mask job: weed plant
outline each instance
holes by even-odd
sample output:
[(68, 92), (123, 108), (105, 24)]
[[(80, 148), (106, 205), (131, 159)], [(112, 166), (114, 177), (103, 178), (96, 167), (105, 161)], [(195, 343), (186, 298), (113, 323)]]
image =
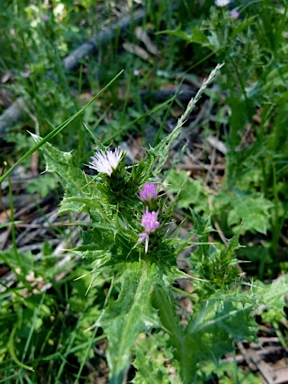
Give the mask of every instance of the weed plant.
[[(267, 312), (261, 314), (263, 321), (271, 323), (285, 345), (280, 329), (285, 320), (283, 309), (288, 283), (283, 277), (266, 286), (255, 278), (245, 282), (236, 265), (243, 259), (253, 263), (243, 265), (251, 275), (256, 274), (260, 280), (275, 277), (287, 268), (287, 252), (283, 246), (287, 217), (287, 49), (285, 25), (287, 18), (287, 2), (236, 3), (235, 7), (216, 7), (213, 2), (182, 2), (176, 11), (169, 1), (146, 2), (147, 13), (157, 33), (158, 49), (165, 42), (160, 60), (148, 63), (127, 53), (101, 74), (105, 83), (125, 65), (125, 81), (137, 108), (129, 106), (128, 90), (124, 102), (118, 100), (115, 83), (111, 82), (79, 111), (80, 101), (74, 96), (88, 86), (97, 94), (99, 87), (98, 69), (85, 59), (81, 72), (66, 76), (60, 57), (68, 53), (74, 40), (76, 46), (94, 32), (93, 20), (87, 17), (85, 31), (76, 21), (70, 29), (73, 20), (82, 18), (83, 7), (93, 15), (93, 1), (55, 3), (49, 11), (39, 2), (7, 1), (0, 13), (3, 29), (0, 38), (6, 53), (1, 63), (2, 74), (12, 67), (18, 81), (4, 86), (28, 101), (28, 115), (36, 146), (24, 134), (10, 135), (10, 139), (24, 155), (0, 179), (1, 183), (22, 162), (38, 149), (43, 151), (47, 171), (58, 175), (66, 191), (58, 213), (90, 216), (85, 221), (77, 220), (74, 226), (81, 232), (82, 244), (68, 252), (69, 261), (64, 267), (58, 264), (51, 244), (44, 242), (39, 263), (31, 251), (21, 252), (17, 249), (12, 190), (10, 185), (11, 219), (8, 224), (11, 228), (12, 248), (0, 252), (0, 260), (14, 272), (17, 284), (10, 286), (6, 280), (1, 281), (0, 352), (0, 382), (23, 383), (93, 382), (106, 375), (108, 363), (110, 383), (121, 383), (125, 377), (138, 383), (205, 383), (215, 374), (227, 382), (226, 370), (232, 372), (232, 382), (259, 382), (258, 377), (237, 368), (235, 364), (215, 366), (224, 354), (235, 349), (235, 341), (256, 341), (258, 326), (251, 314), (253, 310), (265, 307)], [(178, 137), (184, 123), (202, 92), (207, 94), (219, 112), (216, 116), (217, 135), (227, 145), (225, 181), (216, 191), (204, 185), (201, 179), (191, 180), (186, 172), (179, 172), (172, 168), (165, 174), (163, 170), (170, 148)], [(145, 112), (137, 88), (158, 89), (164, 82), (156, 70), (166, 70), (165, 74), (175, 78), (178, 71), (206, 73), (218, 62), (225, 62), (217, 79), (218, 93), (203, 86), (171, 133), (165, 137), (163, 130), (172, 99)], [(150, 116), (159, 121), (159, 132), (140, 163), (126, 166), (124, 151), (110, 144), (120, 142), (131, 129), (143, 132)], [(180, 227), (173, 228), (173, 212), (179, 209), (193, 226), (184, 239), (179, 237)], [(213, 222), (219, 223), (228, 241), (226, 245), (215, 241)], [(177, 287), (179, 279), (191, 280), (193, 275), (193, 294)], [(47, 173), (43, 178), (43, 195), (55, 187)], [(176, 266), (184, 251), (188, 252), (185, 271)], [(169, 183), (167, 190), (176, 196), (170, 204), (165, 193), (164, 178)], [(117, 40), (102, 64), (117, 54)], [(105, 15), (113, 16), (110, 2), (104, 2)], [(179, 304), (185, 299), (193, 306), (190, 312)], [(93, 102), (105, 95), (102, 105)], [(81, 169), (89, 163), (89, 174)], [(112, 120), (103, 119), (111, 111)], [(135, 68), (142, 74), (134, 76)], [(37, 183), (30, 188), (37, 190)]]
[[(234, 340), (240, 341), (244, 339), (256, 341), (257, 325), (250, 312), (262, 305), (271, 308), (281, 317), (283, 306), (283, 296), (288, 290), (288, 280), (283, 278), (268, 286), (254, 280), (248, 292), (243, 291), (241, 277), (236, 266), (235, 250), (239, 247), (237, 235), (230, 239), (227, 246), (209, 242), (209, 235), (213, 230), (209, 217), (201, 216), (191, 209), (189, 216), (195, 225), (183, 240), (178, 235), (178, 229), (171, 233), (169, 229), (177, 199), (169, 205), (165, 196), (160, 196), (159, 176), (169, 154), (169, 149), (178, 136), (185, 121), (203, 92), (221, 66), (217, 66), (188, 105), (173, 131), (156, 145), (146, 151), (146, 156), (137, 164), (126, 168), (124, 160), (125, 156), (124, 150), (107, 148), (92, 134), (97, 149), (88, 166), (98, 174), (90, 177), (77, 166), (73, 153), (61, 151), (47, 142), (51, 134), (43, 139), (33, 134), (37, 143), (30, 152), (39, 148), (43, 150), (47, 172), (56, 172), (64, 184), (65, 194), (58, 213), (75, 211), (88, 213), (90, 221), (77, 224), (85, 227), (82, 231), (82, 244), (71, 252), (90, 263), (90, 271), (84, 268), (84, 276), (74, 276), (81, 279), (73, 283), (69, 291), (61, 288), (65, 283), (53, 283), (54, 295), (40, 295), (27, 284), (28, 277), (34, 269), (31, 254), (20, 256), (15, 247), (1, 255), (3, 260), (10, 265), (21, 283), (12, 291), (3, 290), (2, 327), (4, 338), (1, 346), (4, 368), (3, 379), (34, 382), (40, 379), (47, 360), (54, 362), (54, 378), (47, 372), (45, 380), (60, 382), (66, 363), (73, 367), (68, 380), (77, 382), (82, 374), (85, 364), (92, 355), (92, 346), (104, 337), (108, 340), (107, 358), (110, 383), (122, 383), (131, 362), (132, 351), (136, 354), (135, 367), (139, 368), (135, 378), (136, 382), (171, 382), (168, 371), (163, 364), (151, 366), (150, 359), (145, 359), (145, 351), (150, 347), (151, 353), (158, 355), (158, 351), (151, 349), (150, 337), (162, 346), (162, 362), (170, 357), (178, 382), (188, 383), (201, 382), (203, 370), (208, 361), (218, 362), (222, 355), (234, 349)], [(189, 270), (193, 273), (193, 283), (195, 290), (193, 295), (177, 288), (177, 294), (190, 299), (193, 304), (193, 312), (189, 315), (179, 308), (173, 292), (173, 283), (178, 279), (190, 279)], [(52, 335), (66, 316), (78, 311), (72, 332), (63, 328), (57, 341)], [(197, 245), (196, 250), (191, 252), (187, 258), (190, 265), (185, 273), (177, 268), (177, 260), (182, 250)], [(67, 126), (85, 110), (86, 105), (82, 110), (55, 129), (54, 136)], [(110, 282), (106, 297), (95, 287), (103, 285), (103, 279)], [(67, 301), (66, 309), (55, 317), (54, 306)], [(9, 318), (13, 319), (12, 328), (6, 325)], [(84, 288), (89, 295), (85, 300)], [(190, 240), (196, 235), (198, 242)], [(7, 294), (14, 300), (7, 300)], [(0, 180), (8, 176), (10, 170)], [(20, 339), (25, 340), (16, 346)], [(29, 291), (24, 295), (25, 288)], [(55, 294), (59, 297), (54, 301)]]

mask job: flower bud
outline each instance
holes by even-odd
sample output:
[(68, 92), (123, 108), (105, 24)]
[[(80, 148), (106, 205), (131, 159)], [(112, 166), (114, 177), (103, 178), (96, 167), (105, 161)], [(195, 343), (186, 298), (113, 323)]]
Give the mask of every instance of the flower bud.
[(139, 196), (142, 201), (144, 202), (148, 202), (148, 203), (152, 200), (156, 200), (157, 198), (157, 190), (155, 184), (151, 183), (146, 183), (144, 186), (144, 187), (140, 192)]

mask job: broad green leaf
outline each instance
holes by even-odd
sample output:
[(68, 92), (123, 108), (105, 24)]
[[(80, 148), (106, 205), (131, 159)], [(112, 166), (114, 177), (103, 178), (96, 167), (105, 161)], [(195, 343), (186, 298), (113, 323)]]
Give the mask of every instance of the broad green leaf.
[(178, 193), (180, 188), (184, 188), (182, 187), (187, 183), (189, 179), (189, 175), (184, 171), (177, 172), (176, 170), (171, 170), (168, 175), (167, 177), (168, 185), (167, 190), (170, 192), (174, 193)]
[(126, 269), (122, 274), (117, 281), (121, 284), (121, 289), (117, 301), (110, 301), (108, 306), (103, 315), (99, 320), (99, 323), (103, 328), (108, 339), (108, 352), (107, 357), (110, 370), (111, 384), (121, 383), (130, 361), (131, 349), (139, 333), (143, 331), (148, 330), (153, 326), (157, 325), (156, 314), (151, 305), (151, 294), (157, 279), (157, 267), (146, 262), (142, 261), (141, 262), (127, 263)]
[(233, 206), (228, 215), (228, 225), (232, 226), (236, 226), (236, 231), (240, 227), (243, 220), (243, 228), (242, 233), (245, 231), (256, 231), (265, 234), (269, 226), (270, 214), (270, 209), (274, 206), (270, 201), (266, 199), (260, 194), (246, 195), (235, 194), (235, 198)]

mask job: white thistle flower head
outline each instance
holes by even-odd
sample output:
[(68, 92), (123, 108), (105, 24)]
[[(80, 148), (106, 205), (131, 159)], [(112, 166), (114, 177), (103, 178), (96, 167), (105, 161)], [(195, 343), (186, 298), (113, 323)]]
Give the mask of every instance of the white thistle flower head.
[(215, 4), (219, 7), (223, 7), (229, 4), (230, 2), (230, 0), (215, 0)]
[(117, 168), (119, 163), (121, 160), (123, 153), (123, 149), (122, 151), (119, 147), (114, 150), (114, 152), (111, 150), (104, 151), (100, 150), (96, 151), (95, 155), (91, 157), (91, 162), (88, 164), (89, 168), (97, 170), (98, 172), (105, 173), (110, 176)]

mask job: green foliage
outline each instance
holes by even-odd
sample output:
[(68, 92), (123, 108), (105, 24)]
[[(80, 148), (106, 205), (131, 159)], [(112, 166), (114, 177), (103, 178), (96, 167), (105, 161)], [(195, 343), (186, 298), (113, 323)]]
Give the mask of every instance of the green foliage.
[[(182, 329), (176, 315), (169, 286), (175, 278), (184, 276), (180, 271), (175, 270), (175, 262), (179, 246), (175, 247), (175, 241), (166, 239), (162, 229), (150, 235), (149, 255), (143, 255), (140, 245), (136, 247), (139, 233), (141, 229), (138, 223), (143, 209), (136, 195), (139, 187), (159, 174), (169, 154), (169, 149), (179, 133), (186, 114), (192, 109), (196, 101), (192, 100), (185, 113), (179, 120), (175, 129), (154, 148), (147, 149), (147, 157), (128, 171), (124, 166), (122, 157), (110, 176), (104, 172), (94, 177), (88, 176), (76, 166), (71, 153), (62, 152), (47, 143), (42, 146), (47, 165), (46, 170), (57, 173), (62, 180), (66, 190), (60, 211), (66, 210), (87, 211), (90, 215), (92, 228), (83, 232), (83, 244), (73, 251), (94, 260), (94, 280), (102, 271), (108, 273), (114, 280), (112, 287), (119, 289), (118, 300), (109, 299), (97, 321), (97, 325), (102, 327), (107, 337), (109, 346), (107, 357), (110, 368), (111, 383), (121, 382), (130, 361), (130, 352), (138, 334), (158, 325), (156, 311), (152, 308), (151, 295), (153, 304), (158, 310), (162, 324), (170, 333), (171, 342), (175, 349), (175, 356), (178, 361), (183, 382), (188, 382), (197, 370), (197, 366), (204, 357), (217, 361), (223, 353), (232, 349), (234, 339), (251, 338), (255, 334), (250, 315), (251, 307), (242, 296), (231, 297), (230, 288), (237, 280), (234, 252), (238, 245), (238, 237), (233, 237), (227, 249), (220, 246), (208, 246), (208, 236), (212, 229), (209, 221), (192, 212), (196, 234), (200, 240), (198, 248), (191, 256), (194, 271), (199, 277), (198, 286), (202, 288), (201, 300), (206, 299), (204, 307), (201, 301), (195, 308), (195, 315), (191, 317), (186, 329)], [(163, 226), (170, 220), (171, 208), (166, 211), (160, 202), (161, 218)], [(200, 355), (190, 344), (196, 340), (202, 349)], [(195, 98), (197, 100), (213, 75), (211, 75)], [(227, 339), (227, 343), (217, 344), (217, 340)], [(180, 247), (190, 244), (188, 240), (183, 242)], [(105, 151), (100, 143), (95, 139), (96, 144)]]
[(156, 313), (151, 306), (150, 296), (157, 278), (157, 268), (149, 263), (142, 262), (136, 262), (132, 264), (126, 263), (124, 271), (114, 283), (121, 283), (121, 290), (118, 298), (116, 302), (110, 302), (103, 315), (98, 321), (101, 326), (105, 329), (108, 340), (109, 349), (107, 356), (109, 365), (111, 368), (111, 383), (117, 383), (122, 382), (125, 372), (130, 361), (130, 355), (133, 344), (140, 332), (147, 330), (153, 327), (157, 326), (157, 320)]
[(256, 341), (256, 334), (258, 327), (251, 315), (251, 309), (256, 306), (266, 305), (270, 308), (277, 308), (283, 313), (284, 300), (281, 291), (287, 293), (288, 289), (287, 279), (282, 279), (274, 284), (265, 286), (258, 283), (252, 286), (249, 292), (244, 292), (239, 288), (233, 291), (228, 291), (220, 290), (210, 296), (208, 300), (198, 303), (194, 308), (194, 312), (185, 328), (179, 326), (172, 309), (171, 302), (165, 294), (158, 289), (155, 301), (158, 308), (161, 321), (165, 329), (169, 331), (170, 339), (171, 343), (174, 347), (174, 356), (178, 360), (180, 367), (180, 372), (183, 383), (201, 382), (201, 377), (196, 376), (205, 365), (205, 361), (211, 360), (216, 364), (223, 354), (234, 350), (233, 340), (239, 341), (246, 340)]
[(193, 28), (191, 32), (191, 34), (189, 34), (179, 29), (173, 31), (171, 30), (161, 31), (161, 33), (166, 34), (173, 36), (178, 37), (186, 41), (186, 43), (196, 43), (203, 44), (208, 42), (208, 40), (203, 31), (198, 28)]
[(91, 205), (97, 207), (97, 191), (94, 187), (93, 182), (76, 166), (74, 158), (72, 154), (67, 152), (62, 152), (52, 146), (47, 142), (43, 147), (46, 164), (46, 171), (49, 172), (57, 173), (63, 183), (65, 190), (65, 196), (61, 203), (61, 207), (60, 212), (71, 211), (82, 211), (88, 198), (92, 199)]
[(259, 232), (265, 234), (270, 227), (271, 208), (273, 208), (273, 203), (267, 199), (264, 198), (263, 194), (257, 193), (249, 194), (234, 188), (233, 190), (223, 191), (216, 196), (213, 200), (214, 215), (221, 217), (227, 217), (227, 223), (229, 227), (233, 228), (233, 231), (242, 234), (248, 231), (253, 232)]
[(279, 313), (279, 312), (283, 313), (283, 307), (284, 303), (283, 294), (285, 295), (287, 291), (287, 286), (288, 280), (286, 276), (281, 277), (283, 278), (279, 278), (271, 284), (266, 285), (259, 281), (254, 282), (251, 286), (249, 293), (256, 300), (258, 305), (265, 305), (273, 311)]
[[(180, 272), (174, 273), (175, 256), (172, 247), (169, 243), (161, 245), (161, 236), (157, 236), (160, 243), (159, 250), (153, 248), (153, 241), (151, 237), (150, 251), (150, 261), (145, 259), (139, 261), (139, 253), (135, 248), (138, 238), (137, 233), (141, 231), (138, 221), (143, 208), (139, 205), (139, 200), (136, 196), (139, 186), (148, 180), (166, 160), (169, 148), (179, 133), (179, 128), (156, 147), (147, 151), (147, 159), (136, 166), (129, 173), (123, 166), (123, 159), (111, 177), (105, 174), (94, 177), (89, 177), (76, 166), (72, 154), (60, 151), (47, 143), (42, 146), (47, 165), (46, 170), (50, 172), (56, 172), (62, 179), (66, 192), (60, 208), (60, 212), (68, 210), (85, 211), (89, 212), (92, 223), (92, 228), (83, 232), (83, 244), (74, 251), (82, 256), (94, 260), (94, 278), (102, 271), (108, 271), (114, 278), (114, 283), (122, 286), (117, 301), (110, 300), (97, 322), (104, 330), (109, 342), (108, 362), (111, 368), (111, 382), (118, 382), (122, 380), (130, 360), (130, 350), (139, 333), (158, 324), (151, 303), (151, 294), (156, 283), (163, 284), (163, 278), (171, 282), (177, 276), (182, 276)], [(157, 265), (161, 265), (161, 252), (165, 251), (167, 259), (161, 270)], [(156, 161), (156, 171), (154, 170)]]
[[(55, 277), (55, 269), (63, 271), (56, 263), (52, 247), (47, 242), (41, 253), (42, 260), (38, 263), (31, 252), (19, 253), (15, 247), (0, 254), (0, 260), (9, 266), (16, 275), (17, 286), (5, 287), (0, 296), (1, 306), (0, 379), (21, 382), (95, 382), (82, 371), (89, 358), (96, 360), (93, 350), (98, 340), (105, 337), (108, 341), (107, 356), (112, 384), (121, 382), (135, 351), (136, 383), (202, 383), (208, 378), (213, 369), (221, 383), (238, 382), (258, 382), (256, 377), (226, 365), (215, 366), (224, 354), (234, 350), (234, 341), (245, 339), (255, 341), (258, 327), (250, 312), (257, 310), (264, 321), (272, 322), (275, 329), (284, 321), (283, 297), (288, 291), (287, 279), (282, 278), (267, 286), (255, 281), (243, 289), (235, 253), (252, 261), (246, 269), (259, 265), (258, 276), (262, 279), (267, 271), (266, 266), (287, 269), (279, 250), (279, 242), (288, 212), (287, 197), (287, 140), (286, 127), (287, 105), (287, 46), (284, 29), (287, 19), (287, 4), (281, 1), (276, 4), (270, 0), (238, 6), (239, 16), (236, 20), (227, 8), (216, 8), (214, 2), (181, 2), (175, 14), (170, 1), (146, 2), (149, 32), (166, 29), (156, 35), (165, 49), (152, 64), (127, 53), (114, 60), (118, 41), (112, 49), (106, 48), (101, 54), (102, 65), (85, 59), (80, 74), (66, 75), (60, 58), (91, 35), (98, 15), (107, 20), (113, 16), (110, 3), (104, 2), (100, 13), (91, 0), (54, 2), (48, 6), (22, 0), (7, 3), (0, 12), (1, 30), (0, 38), (5, 52), (1, 64), (1, 75), (12, 68), (17, 82), (3, 83), (5, 87), (29, 101), (27, 110), (32, 130), (45, 137), (34, 136), (37, 143), (0, 178), (1, 183), (18, 164), (40, 147), (43, 151), (47, 171), (58, 175), (66, 191), (58, 212), (87, 212), (90, 218), (81, 224), (82, 244), (71, 252), (82, 257), (81, 265), (74, 257), (69, 263), (70, 273), (59, 282)], [(173, 71), (182, 72), (191, 66), (201, 75), (208, 72), (215, 62), (225, 62), (219, 82), (222, 89), (206, 91), (217, 104), (216, 123), (220, 124), (218, 133), (227, 146), (225, 181), (213, 195), (200, 179), (193, 180), (184, 172), (168, 171), (168, 192), (176, 193), (176, 199), (169, 205), (164, 197), (158, 199), (160, 228), (149, 235), (149, 248), (147, 255), (138, 236), (143, 230), (141, 219), (145, 206), (137, 196), (146, 182), (160, 182), (162, 169), (169, 156), (169, 150), (179, 135), (182, 127), (206, 87), (214, 79), (215, 71), (203, 85), (171, 133), (163, 138), (163, 128), (169, 114), (160, 112), (173, 98), (143, 114), (145, 105), (139, 94), (138, 88), (155, 89), (167, 84), (156, 69), (163, 68), (171, 84), (177, 76)], [(91, 146), (79, 119), (84, 111), (84, 122), (96, 137), (102, 137), (104, 144), (115, 138), (120, 141), (131, 127), (138, 133), (147, 125), (143, 118), (151, 115), (159, 121), (160, 128), (153, 145), (139, 163), (126, 168), (123, 159), (111, 177), (102, 173), (92, 176), (80, 169), (88, 157)], [(121, 67), (126, 68), (125, 82), (132, 91), (132, 107), (127, 93), (125, 102), (117, 100), (116, 89), (99, 105), (90, 110), (85, 107), (61, 124), (70, 115), (78, 109), (76, 90), (82, 92), (82, 73), (92, 90), (99, 89), (99, 67), (104, 80)], [(185, 239), (179, 239), (177, 227), (171, 238), (169, 233), (172, 216), (176, 203), (193, 223), (193, 229)], [(56, 187), (55, 178), (45, 173), (42, 180), (30, 183), (28, 190), (44, 196)], [(219, 223), (226, 237), (234, 235), (225, 246), (214, 241), (207, 197), (211, 198), (212, 215)], [(171, 285), (179, 278), (189, 278), (192, 273), (194, 290), (192, 295), (180, 290), (175, 294)], [(193, 251), (187, 258), (189, 275), (176, 268), (179, 252), (192, 247)], [(16, 143), (16, 150), (24, 151), (31, 147), (23, 134), (10, 135), (10, 142)], [(178, 304), (179, 295), (191, 299), (193, 311), (190, 316)], [(108, 150), (94, 136), (95, 149)], [(252, 239), (252, 245), (239, 249), (239, 234), (243, 244)], [(50, 285), (46, 295), (40, 289), (45, 282)], [(136, 65), (142, 75), (131, 77)], [(89, 104), (107, 89), (119, 74)], [(208, 361), (213, 361), (213, 368), (206, 367)], [(209, 128), (214, 130), (213, 115)], [(15, 222), (8, 223), (14, 232)], [(113, 111), (106, 105), (112, 101)], [(103, 69), (109, 60), (108, 72)], [(41, 18), (49, 14), (47, 22)], [(227, 116), (218, 116), (228, 110)]]
[[(258, 232), (266, 234), (268, 229), (270, 229), (271, 210), (274, 206), (272, 202), (267, 199), (261, 193), (250, 193), (234, 188), (231, 190), (223, 189), (216, 195), (211, 195), (213, 206), (213, 215), (221, 220), (225, 227), (232, 228), (234, 233), (243, 234), (247, 232)], [(179, 172), (173, 170), (169, 172), (167, 179), (168, 184), (167, 189), (169, 192), (178, 193), (177, 200), (177, 206), (180, 208), (188, 208), (192, 206), (194, 211), (198, 213), (203, 212), (209, 215), (208, 196), (211, 191), (206, 192), (203, 182), (197, 179), (195, 180), (190, 179), (187, 173), (183, 171)], [(248, 180), (251, 180), (251, 176)]]
[[(269, 0), (260, 5), (253, 4), (237, 6), (238, 16), (234, 19), (228, 7), (211, 7), (209, 17), (188, 22), (184, 28), (162, 32), (182, 39), (201, 55), (205, 55), (208, 48), (217, 60), (225, 62), (220, 80), (223, 89), (228, 92), (224, 102), (229, 109), (229, 128), (225, 139), (228, 147), (225, 184), (213, 201), (214, 213), (220, 222), (222, 228), (229, 233), (228, 226), (234, 227), (234, 231), (243, 233), (256, 231), (265, 234), (270, 230), (272, 239), (268, 239), (270, 257), (278, 259), (277, 249), (282, 228), (287, 217), (287, 210), (280, 195), (287, 197), (287, 191), (281, 194), (277, 188), (287, 181), (282, 170), (287, 170), (287, 138), (283, 124), (287, 115), (287, 68), (286, 61), (287, 45), (283, 36), (284, 26), (287, 19), (288, 4), (282, 1), (276, 5)], [(250, 128), (255, 138), (247, 144), (245, 137)], [(256, 124), (252, 119), (259, 114), (260, 122)]]
[(16, 147), (20, 150), (18, 151), (26, 151), (31, 148), (31, 145), (33, 145), (33, 139), (29, 137), (28, 139), (25, 134), (21, 133), (17, 133), (15, 134), (8, 134), (6, 140), (11, 143), (15, 143)]
[(232, 384), (236, 383), (247, 384), (262, 384), (262, 379), (258, 375), (250, 371), (247, 371), (238, 366), (235, 358), (235, 362), (229, 363), (220, 363), (216, 368), (212, 363), (208, 364), (205, 368), (205, 374), (203, 375), (205, 378), (204, 382), (211, 378), (212, 380), (212, 374), (217, 375), (220, 384)]
[[(217, 362), (224, 353), (234, 350), (233, 340), (255, 340), (257, 327), (251, 315), (251, 310), (261, 303), (268, 302), (275, 298), (279, 307), (283, 306), (283, 295), (279, 301), (279, 291), (272, 286), (268, 287), (270, 294), (262, 296), (254, 285), (249, 296), (239, 289), (230, 291), (232, 286), (240, 282), (236, 266), (235, 251), (239, 246), (237, 236), (230, 240), (227, 248), (217, 244), (209, 245), (208, 236), (212, 229), (209, 219), (203, 218), (191, 210), (194, 223), (194, 233), (199, 239), (198, 249), (192, 253), (190, 258), (194, 273), (199, 279), (195, 281), (195, 287), (200, 299), (195, 301), (194, 313), (190, 318), (186, 327), (181, 326), (177, 317), (169, 286), (180, 272), (173, 271), (177, 249), (173, 247), (174, 242), (165, 240), (164, 232), (157, 234), (157, 244), (151, 235), (148, 258), (136, 249), (137, 235), (141, 230), (136, 223), (140, 217), (141, 207), (135, 198), (135, 190), (132, 186), (139, 180), (140, 185), (158, 174), (168, 155), (168, 149), (178, 135), (179, 127), (155, 147), (147, 150), (147, 158), (129, 172), (123, 168), (123, 159), (111, 176), (103, 175), (88, 178), (73, 162), (73, 156), (69, 153), (64, 153), (47, 144), (42, 147), (47, 163), (47, 170), (57, 173), (63, 180), (66, 191), (63, 203), (69, 202), (78, 203), (68, 209), (84, 210), (89, 212), (93, 227), (83, 232), (83, 244), (74, 251), (94, 261), (94, 279), (103, 271), (108, 272), (114, 280), (112, 287), (119, 289), (118, 300), (109, 299), (97, 321), (97, 325), (102, 327), (108, 339), (108, 361), (110, 368), (111, 383), (117, 383), (122, 380), (131, 358), (130, 352), (139, 333), (147, 331), (153, 327), (159, 327), (155, 309), (157, 309), (162, 324), (165, 330), (169, 331), (170, 341), (174, 348), (174, 355), (179, 364), (179, 371), (183, 383), (189, 383), (205, 359)], [(187, 182), (187, 178), (180, 173), (180, 183)], [(125, 188), (126, 195), (121, 193), (121, 188)], [(157, 378), (160, 373), (150, 373)], [(286, 282), (281, 290), (287, 290)], [(94, 202), (96, 195), (99, 202)], [(163, 220), (168, 220), (163, 213)], [(189, 240), (182, 244), (189, 245)], [(132, 206), (128, 209), (127, 202)]]
[(219, 289), (230, 289), (231, 285), (236, 283), (239, 278), (239, 273), (236, 267), (237, 261), (235, 257), (235, 250), (239, 248), (238, 235), (235, 235), (228, 243), (227, 247), (217, 244), (209, 245), (208, 236), (212, 229), (210, 225), (210, 219), (202, 218), (197, 214), (192, 212), (196, 231), (199, 241), (199, 245), (197, 250), (191, 254), (190, 259), (193, 267), (192, 267), (198, 277), (204, 281), (200, 283), (195, 282), (195, 286), (202, 290), (201, 295), (204, 298), (206, 293), (210, 294)]
[(168, 185), (167, 189), (169, 192), (176, 193), (180, 190), (177, 200), (177, 204), (179, 208), (189, 208), (192, 204), (194, 211), (199, 212), (204, 211), (202, 212), (208, 213), (208, 198), (202, 181), (198, 179), (191, 180), (186, 172), (182, 171), (177, 173), (175, 170), (171, 170), (168, 175), (167, 179)]
[[(169, 342), (169, 338), (168, 334), (161, 331), (158, 333), (150, 333), (146, 334), (144, 333), (140, 334), (135, 345), (136, 357), (133, 363), (134, 366), (137, 370), (134, 381), (140, 384), (148, 384), (152, 382), (159, 384), (165, 383), (170, 384), (176, 384), (180, 382), (174, 371), (172, 374), (168, 372), (167, 366), (173, 357), (172, 348)], [(150, 359), (146, 359), (148, 355)], [(173, 362), (173, 366), (175, 366), (175, 362)]]
[[(0, 378), (6, 380), (10, 377), (11, 382), (23, 381), (36, 383), (44, 380), (54, 382), (64, 376), (68, 381), (73, 382), (75, 377), (75, 369), (71, 364), (72, 360), (80, 366), (83, 360), (86, 361), (88, 357), (92, 357), (92, 350), (97, 341), (91, 332), (84, 332), (92, 325), (100, 314), (99, 304), (103, 298), (98, 296), (101, 292), (92, 287), (87, 295), (87, 291), (90, 281), (90, 276), (74, 281), (80, 274), (88, 274), (90, 270), (83, 262), (81, 268), (77, 267), (76, 260), (70, 262), (71, 271), (67, 278), (59, 282), (55, 278), (55, 271), (59, 270), (56, 264), (56, 257), (52, 261), (51, 253), (46, 257), (42, 256), (41, 264), (35, 262), (34, 257), (30, 252), (19, 254), (13, 250), (5, 252), (0, 252), (0, 263), (6, 263), (16, 275), (16, 285), (6, 290), (1, 289), (0, 298), (1, 311), (0, 324), (1, 337), (0, 344)], [(50, 285), (50, 293), (40, 291), (46, 283)], [(103, 289), (103, 282), (97, 281), (99, 288)], [(2, 288), (8, 288), (3, 281)], [(87, 357), (87, 347), (89, 352)], [(61, 376), (65, 370), (65, 374)]]
[(30, 182), (27, 186), (27, 191), (32, 194), (38, 192), (41, 198), (42, 198), (46, 197), (49, 193), (54, 192), (58, 187), (58, 183), (56, 179), (53, 175), (47, 174), (46, 174), (41, 177), (41, 181), (37, 179)]

